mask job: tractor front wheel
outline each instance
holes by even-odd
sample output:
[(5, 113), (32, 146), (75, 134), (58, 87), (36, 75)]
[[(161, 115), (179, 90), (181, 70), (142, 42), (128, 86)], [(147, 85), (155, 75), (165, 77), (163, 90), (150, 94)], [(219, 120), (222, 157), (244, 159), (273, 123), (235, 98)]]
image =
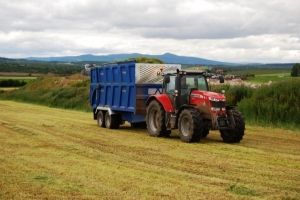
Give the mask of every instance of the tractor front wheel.
[(236, 110), (232, 110), (231, 109), (232, 113), (235, 123), (235, 128), (232, 130), (220, 130), (221, 136), (224, 142), (229, 143), (239, 143), (242, 139), (244, 135), (245, 125), (244, 118), (241, 112)]
[(190, 143), (191, 142), (198, 142), (201, 140), (203, 129), (203, 121), (201, 117), (201, 115), (199, 111), (195, 109), (184, 109), (181, 113), (178, 122), (179, 134), (182, 141)]

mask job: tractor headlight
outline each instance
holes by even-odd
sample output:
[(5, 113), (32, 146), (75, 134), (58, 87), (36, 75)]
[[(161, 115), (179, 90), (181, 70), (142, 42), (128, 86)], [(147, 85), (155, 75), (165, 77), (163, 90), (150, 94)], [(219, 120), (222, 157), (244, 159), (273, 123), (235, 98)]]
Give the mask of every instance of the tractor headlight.
[(211, 110), (214, 111), (220, 111), (220, 108), (215, 107), (211, 107)]

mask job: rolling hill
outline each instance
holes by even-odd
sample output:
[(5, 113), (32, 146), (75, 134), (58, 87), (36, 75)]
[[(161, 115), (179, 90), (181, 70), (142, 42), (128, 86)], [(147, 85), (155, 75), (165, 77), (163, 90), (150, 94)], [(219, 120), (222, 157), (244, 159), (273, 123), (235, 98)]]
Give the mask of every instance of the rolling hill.
[(143, 56), (148, 57), (154, 57), (159, 59), (165, 62), (166, 63), (170, 63), (191, 64), (196, 64), (217, 65), (233, 65), (233, 63), (230, 63), (222, 62), (194, 57), (182, 56), (174, 55), (176, 54), (167, 53), (160, 55), (150, 55), (135, 53), (131, 53), (133, 54), (118, 54), (102, 55), (98, 55), (100, 56), (90, 54), (75, 56), (50, 57), (30, 57), (25, 59), (29, 60), (50, 61), (70, 62), (91, 61), (95, 61), (112, 62), (125, 59)]

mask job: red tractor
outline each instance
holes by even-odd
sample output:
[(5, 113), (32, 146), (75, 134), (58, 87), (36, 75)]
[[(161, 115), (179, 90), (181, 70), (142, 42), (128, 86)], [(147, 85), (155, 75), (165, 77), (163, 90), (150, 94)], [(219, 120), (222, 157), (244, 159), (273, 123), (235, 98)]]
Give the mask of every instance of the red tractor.
[[(165, 74), (163, 78), (162, 93), (151, 95), (147, 101), (147, 113), (146, 118), (147, 128), (150, 136), (163, 137), (168, 137), (171, 133), (171, 129), (179, 129), (179, 134), (182, 141), (187, 142), (198, 142), (209, 134), (209, 130), (219, 130), (223, 141), (227, 143), (237, 143), (241, 141), (244, 135), (245, 125), (244, 119), (242, 113), (235, 109), (234, 106), (225, 105), (226, 98), (224, 92), (220, 94), (209, 91), (207, 79), (208, 75), (204, 72), (198, 71), (181, 71), (177, 70), (178, 72)], [(220, 83), (224, 82), (224, 78), (220, 76)]]

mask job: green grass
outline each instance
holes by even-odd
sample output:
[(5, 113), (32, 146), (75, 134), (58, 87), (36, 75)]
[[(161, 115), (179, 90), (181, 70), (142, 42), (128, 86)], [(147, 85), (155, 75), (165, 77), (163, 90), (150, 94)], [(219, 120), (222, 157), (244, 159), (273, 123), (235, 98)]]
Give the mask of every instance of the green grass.
[(272, 69), (268, 70), (264, 69), (265, 70), (257, 70), (259, 69), (253, 70), (248, 70), (244, 69), (246, 70), (242, 70), (236, 71), (228, 72), (228, 74), (235, 74), (239, 75), (246, 74), (263, 75), (273, 74), (274, 75), (278, 75), (282, 76), (284, 73), (284, 71), (286, 76), (290, 76), (291, 70), (270, 70)]
[(188, 144), (180, 141), (178, 130), (173, 130), (169, 138), (162, 138), (150, 137), (146, 129), (132, 129), (128, 123), (121, 126), (119, 130), (100, 128), (90, 113), (58, 109), (9, 101), (0, 101), (0, 124), (1, 128), (0, 137), (0, 199), (173, 199), (296, 199), (300, 199), (300, 191), (299, 187), (300, 175), (299, 147), (300, 139), (299, 132), (251, 126), (247, 125), (244, 138), (239, 144), (229, 144), (223, 143), (218, 131), (211, 131), (207, 138), (203, 139), (198, 143)]
[(297, 78), (288, 76), (284, 77), (276, 76), (269, 76), (271, 75), (266, 76), (260, 75), (252, 78), (247, 78), (249, 79), (243, 81), (247, 82), (256, 83), (267, 83), (271, 81), (274, 82), (278, 82), (286, 80), (295, 80), (300, 78)]
[(0, 93), (0, 99), (8, 99), (18, 101), (43, 105), (53, 107), (57, 107), (67, 109), (81, 110), (90, 111), (91, 109), (89, 102), (89, 79), (83, 80), (70, 80), (69, 78), (65, 78), (50, 76), (45, 77), (40, 77), (36, 80), (29, 83), (22, 87), (17, 90), (10, 91), (2, 90), (3, 91), (7, 91), (6, 93), (4, 92)]
[(255, 196), (256, 196), (257, 191), (256, 193), (256, 191), (243, 186), (238, 185), (234, 184), (232, 184), (228, 186), (227, 189), (227, 190), (232, 192), (237, 195)]
[[(261, 125), (274, 126), (288, 128), (296, 128), (300, 129), (299, 123), (300, 117), (300, 112), (299, 103), (298, 99), (300, 98), (300, 87), (299, 89), (300, 82), (300, 78), (290, 78), (290, 81), (285, 81), (273, 83), (269, 85), (264, 85), (250, 91), (245, 95), (242, 93), (245, 97), (238, 103), (238, 109), (243, 112), (244, 116), (252, 122)], [(245, 89), (240, 91), (245, 91)]]
[(11, 79), (16, 80), (23, 81), (27, 83), (32, 82), (32, 81), (37, 79), (37, 77), (14, 77), (4, 76), (0, 76), (0, 80), (6, 80)]
[(3, 79), (10, 79), (25, 80), (34, 80), (38, 78), (39, 77), (34, 77), (28, 76), (24, 77), (16, 76), (17, 77), (11, 76), (0, 76), (0, 80)]
[(259, 77), (270, 77), (268, 76), (275, 77), (291, 77), (290, 72), (289, 74), (279, 73), (273, 73), (271, 74), (259, 74), (254, 76)]

